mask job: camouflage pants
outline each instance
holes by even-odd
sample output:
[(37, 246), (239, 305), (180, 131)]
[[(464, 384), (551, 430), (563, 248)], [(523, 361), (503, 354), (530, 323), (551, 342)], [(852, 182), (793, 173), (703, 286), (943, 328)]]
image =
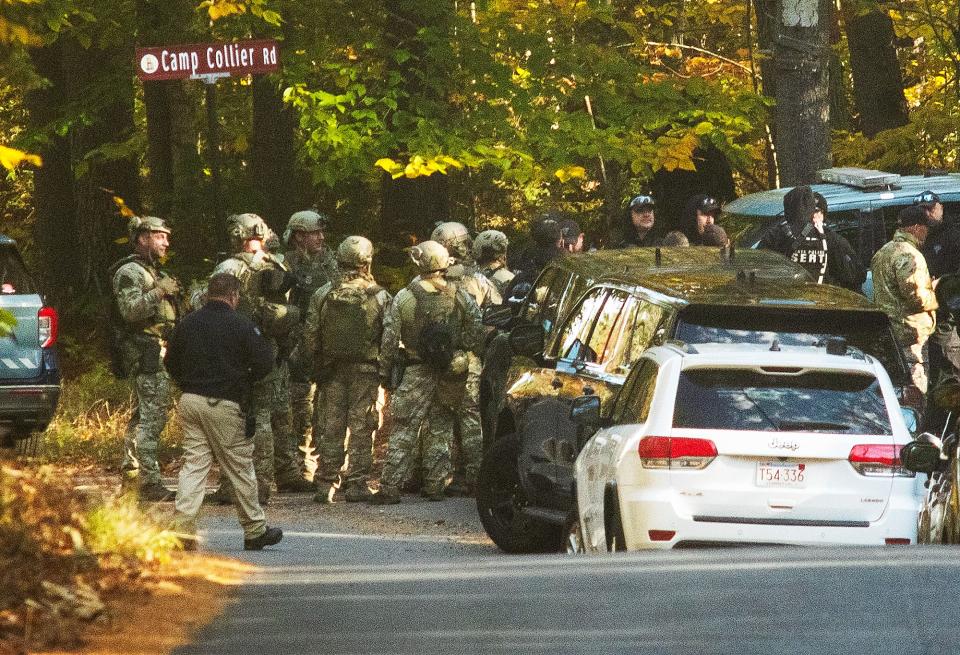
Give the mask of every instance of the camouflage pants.
[(171, 405), (171, 386), (168, 374), (162, 370), (156, 373), (135, 375), (133, 379), (133, 388), (135, 403), (124, 437), (124, 456), (121, 468), (125, 478), (138, 478), (141, 485), (161, 483), (160, 471), (157, 459), (157, 454), (160, 436), (165, 426)]
[(316, 405), (320, 404), (317, 398), (317, 388), (315, 384), (310, 383), (290, 382), (290, 405), (292, 416), (292, 439), (297, 449), (298, 465), (304, 473), (304, 479), (313, 480), (317, 466), (317, 456), (315, 450), (318, 438), (322, 431), (315, 424)]
[(914, 343), (903, 347), (903, 353), (908, 365), (913, 383), (922, 393), (926, 394), (928, 387), (928, 379), (929, 361), (927, 343), (925, 338), (922, 343)]
[(278, 367), (278, 376), (271, 377), (265, 401), (268, 406), (269, 420), (267, 428), (271, 431), (274, 448), (274, 471), (276, 482), (282, 484), (295, 482), (304, 477), (302, 460), (298, 446), (293, 437), (289, 371), (285, 362)]
[(333, 482), (342, 468), (342, 488), (366, 485), (372, 468), (373, 435), (379, 426), (377, 403), (379, 382), (376, 365), (347, 363), (338, 365), (332, 379), (323, 385), (325, 424), (323, 434), (325, 438), (321, 446), (321, 457), (322, 469), (318, 469), (322, 481)]
[(482, 362), (475, 354), (469, 353), (469, 366), (463, 403), (459, 416), (459, 421), (451, 446), (451, 459), (455, 478), (462, 478), (469, 486), (475, 484), (480, 465), (482, 450), (481, 418), (479, 404), (479, 393)]
[(407, 368), (401, 385), (392, 393), (391, 404), (394, 426), (389, 442), (380, 486), (389, 491), (397, 491), (414, 476), (418, 450), (422, 458), (421, 465), (424, 493), (442, 492), (450, 472), (450, 442), (461, 411), (466, 381), (465, 376), (439, 375), (422, 365), (413, 365)]

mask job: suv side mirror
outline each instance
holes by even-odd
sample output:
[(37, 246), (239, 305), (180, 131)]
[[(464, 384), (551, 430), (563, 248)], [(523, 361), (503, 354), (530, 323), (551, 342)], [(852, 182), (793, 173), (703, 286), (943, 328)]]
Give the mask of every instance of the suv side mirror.
[(926, 432), (920, 438), (905, 445), (901, 450), (900, 454), (901, 464), (905, 469), (919, 473), (931, 473), (941, 464), (941, 451), (938, 445), (924, 439)]
[(542, 324), (536, 323), (522, 323), (512, 329), (509, 335), (509, 343), (511, 348), (515, 354), (535, 358), (542, 354), (545, 344), (545, 332)]
[(603, 422), (600, 415), (601, 403), (600, 397), (595, 395), (575, 397), (572, 402), (570, 412), (570, 417), (571, 421), (581, 426), (597, 428)]
[(484, 312), (482, 321), (483, 325), (500, 329), (505, 329), (513, 318), (514, 314), (513, 307), (501, 305), (499, 306), (491, 306)]

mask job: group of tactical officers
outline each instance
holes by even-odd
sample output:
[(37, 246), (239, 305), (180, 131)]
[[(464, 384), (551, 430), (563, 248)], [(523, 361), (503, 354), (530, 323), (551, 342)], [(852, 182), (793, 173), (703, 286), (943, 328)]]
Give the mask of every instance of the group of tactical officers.
[[(472, 493), (480, 463), (481, 447), (479, 404), (480, 350), (483, 340), (481, 310), (500, 303), (513, 275), (506, 266), (507, 236), (491, 229), (473, 239), (463, 224), (439, 223), (430, 239), (408, 249), (418, 274), (393, 298), (372, 276), (373, 244), (363, 236), (349, 236), (333, 251), (325, 242), (326, 217), (311, 209), (291, 215), (283, 239), (287, 251), (280, 255), (281, 241), (261, 217), (251, 213), (230, 216), (226, 227), (233, 253), (214, 268), (210, 280), (228, 275), (239, 281), (235, 312), (247, 319), (270, 345), (273, 355), (270, 371), (250, 383), (242, 401), (259, 505), (266, 505), (274, 488), (279, 492), (313, 492), (316, 503), (345, 502), (399, 503), (401, 492), (417, 488), (430, 500)], [(157, 459), (157, 446), (172, 404), (173, 386), (163, 363), (167, 341), (180, 318), (206, 305), (206, 284), (195, 285), (189, 298), (182, 285), (161, 268), (172, 231), (160, 217), (135, 217), (129, 227), (133, 253), (112, 267), (119, 367), (132, 382), (136, 403), (124, 440), (123, 483), (146, 501), (173, 500), (175, 493), (163, 485)], [(370, 490), (374, 440), (386, 414), (392, 424), (378, 493)], [(228, 476), (222, 475), (219, 489), (207, 497), (208, 503), (239, 503)], [(181, 524), (192, 524), (196, 516), (181, 517)]]

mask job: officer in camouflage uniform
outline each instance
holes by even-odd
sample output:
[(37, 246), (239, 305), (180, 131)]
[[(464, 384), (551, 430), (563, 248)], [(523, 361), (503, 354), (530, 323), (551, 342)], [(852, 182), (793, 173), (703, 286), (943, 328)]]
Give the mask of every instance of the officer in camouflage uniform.
[[(453, 466), (453, 480), (447, 490), (450, 495), (470, 495), (476, 480), (482, 456), (481, 416), (479, 406), (479, 392), (482, 363), (478, 356), (468, 352), (468, 372), (465, 397), (461, 410), (461, 420), (451, 445), (451, 454)], [(432, 234), (432, 239), (445, 247), (455, 262), (446, 272), (445, 278), (455, 283), (471, 295), (482, 312), (491, 306), (502, 304), (502, 298), (495, 284), (479, 271), (473, 256), (473, 242), (466, 227), (456, 221), (438, 224)]]
[[(379, 426), (377, 403), (379, 383), (378, 366), (385, 313), (391, 300), (390, 294), (376, 283), (371, 274), (373, 244), (362, 236), (350, 236), (340, 244), (336, 256), (343, 279), (325, 285), (311, 298), (302, 342), (303, 352), (319, 382), (319, 396), (323, 398), (325, 422), (318, 445), (320, 457), (316, 477), (318, 491), (313, 500), (320, 503), (331, 502), (336, 489), (343, 488), (346, 502), (366, 501), (371, 497), (368, 482), (372, 466), (373, 433)], [(341, 468), (345, 472), (338, 481)]]
[[(284, 241), (288, 247), (285, 262), (294, 280), (290, 301), (300, 309), (302, 319), (306, 317), (310, 299), (319, 288), (338, 278), (336, 261), (330, 249), (326, 245), (324, 232), (329, 222), (328, 217), (313, 210), (297, 211), (290, 217), (284, 235)], [(323, 427), (322, 410), (322, 398), (315, 398), (316, 385), (309, 381), (309, 371), (300, 369), (297, 364), (305, 359), (297, 353), (291, 357), (291, 376), (290, 391), (292, 418), (292, 439), (297, 447), (298, 467), (302, 470), (304, 479), (312, 483), (317, 466), (316, 444), (320, 442)], [(294, 343), (299, 343), (301, 329), (298, 328)], [(297, 490), (304, 486), (298, 483)]]
[(507, 267), (507, 251), (509, 243), (507, 236), (502, 232), (495, 230), (487, 230), (479, 233), (474, 242), (474, 255), (480, 272), (492, 282), (502, 297), (506, 289), (515, 276)]
[(132, 217), (129, 226), (130, 240), (135, 252), (111, 266), (115, 311), (122, 325), (114, 327), (119, 333), (119, 346), (123, 372), (132, 379), (135, 398), (135, 406), (124, 437), (124, 456), (122, 466), (125, 484), (137, 483), (140, 499), (152, 501), (172, 500), (174, 494), (163, 486), (157, 459), (157, 452), (160, 435), (166, 423), (171, 403), (171, 384), (162, 362), (166, 340), (178, 317), (180, 287), (177, 281), (159, 268), (168, 247), (170, 230), (161, 218), (149, 217)]
[[(397, 294), (385, 317), (380, 363), (381, 384), (395, 390), (392, 396), (393, 432), (390, 438), (379, 492), (371, 500), (376, 504), (400, 503), (400, 487), (413, 477), (417, 451), (421, 454), (423, 492), (432, 500), (443, 500), (446, 481), (450, 471), (450, 443), (455, 427), (462, 423), (462, 407), (468, 368), (467, 351), (480, 348), (482, 331), (479, 308), (471, 295), (443, 276), (451, 263), (447, 250), (436, 241), (427, 241), (411, 248), (411, 255), (421, 274)], [(435, 329), (440, 322), (447, 325), (452, 357), (444, 371), (420, 358), (421, 334), (437, 335)], [(396, 375), (396, 370), (405, 360), (406, 366), (401, 376)], [(401, 343), (405, 349), (405, 355), (400, 351)]]
[(926, 343), (936, 326), (935, 312), (938, 304), (927, 266), (921, 250), (929, 228), (923, 210), (915, 205), (901, 211), (898, 218), (899, 226), (892, 240), (883, 246), (874, 256), (871, 263), (874, 289), (874, 301), (890, 318), (894, 332), (910, 367), (914, 385), (924, 394), (927, 390), (927, 368), (929, 364), (926, 354)]
[[(252, 387), (250, 397), (250, 412), (255, 418), (254, 449), (254, 465), (258, 482), (258, 493), (261, 504), (268, 502), (274, 478), (279, 488), (301, 485), (305, 491), (313, 488), (306, 483), (298, 466), (290, 431), (291, 425), (288, 370), (289, 340), (299, 323), (299, 310), (287, 301), (289, 277), (282, 261), (265, 249), (265, 242), (271, 233), (263, 219), (255, 214), (231, 215), (227, 223), (231, 244), (237, 253), (218, 265), (212, 274), (229, 273), (241, 281), (241, 294), (237, 311), (249, 318), (272, 344), (279, 356), (273, 370)], [(228, 482), (224, 482), (213, 500), (221, 502), (232, 502), (233, 493)]]

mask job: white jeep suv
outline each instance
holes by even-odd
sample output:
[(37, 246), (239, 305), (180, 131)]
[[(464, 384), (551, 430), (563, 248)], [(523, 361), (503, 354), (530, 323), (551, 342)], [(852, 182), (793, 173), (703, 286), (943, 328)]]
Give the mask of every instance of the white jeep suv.
[(567, 534), (568, 551), (629, 550), (727, 544), (915, 544), (918, 512), (923, 495), (922, 481), (900, 466), (899, 451), (911, 438), (886, 371), (875, 359), (834, 340), (822, 347), (739, 344), (699, 344), (695, 346), (673, 343), (648, 349), (632, 369), (607, 418), (598, 418), (599, 406), (590, 396), (575, 400), (570, 416), (584, 427), (606, 425), (587, 440), (575, 464), (577, 508), (571, 514)]

